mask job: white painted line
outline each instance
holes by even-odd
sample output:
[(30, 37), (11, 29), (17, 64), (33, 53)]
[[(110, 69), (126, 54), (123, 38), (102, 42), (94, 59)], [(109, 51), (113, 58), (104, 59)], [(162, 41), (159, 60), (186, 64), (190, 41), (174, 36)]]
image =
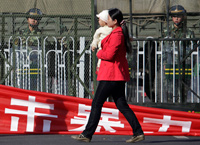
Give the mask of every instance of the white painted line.
[(175, 138), (180, 139), (190, 139), (188, 137), (184, 136), (174, 136)]
[(144, 131), (144, 133), (149, 134), (151, 134), (155, 132), (148, 131)]

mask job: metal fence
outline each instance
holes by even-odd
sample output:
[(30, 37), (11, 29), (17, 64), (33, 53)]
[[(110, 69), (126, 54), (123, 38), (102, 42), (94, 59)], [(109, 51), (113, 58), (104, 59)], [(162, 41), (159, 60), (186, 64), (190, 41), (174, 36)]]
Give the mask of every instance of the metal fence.
[[(5, 81), (5, 85), (17, 87), (25, 89), (47, 92), (66, 95), (70, 95), (85, 98), (92, 98), (93, 96), (94, 88), (92, 76), (94, 72), (92, 70), (92, 53), (85, 37), (79, 37), (79, 45), (77, 50), (75, 50), (74, 37), (51, 37), (51, 39), (48, 36), (44, 37), (42, 41), (38, 39), (38, 47), (29, 51), (30, 47), (28, 44), (30, 37), (26, 37), (26, 46), (23, 48), (21, 36), (15, 39), (11, 36), (9, 40), (9, 44), (7, 49), (4, 49), (4, 56), (9, 61), (5, 61), (5, 74), (9, 74)], [(163, 103), (199, 103), (200, 89), (200, 80), (199, 76), (200, 68), (200, 54), (198, 44), (199, 44), (198, 39), (158, 39), (148, 38), (146, 39), (135, 39), (133, 43), (133, 54), (127, 57), (129, 62), (131, 79), (126, 85), (127, 101), (134, 103), (144, 103), (148, 102)], [(20, 41), (19, 45), (10, 45), (16, 39)], [(49, 50), (50, 39), (54, 40), (53, 47), (51, 44), (51, 49)], [(186, 48), (182, 47), (185, 41), (189, 42)], [(187, 49), (186, 54), (183, 54), (183, 49)], [(75, 58), (76, 52), (79, 57)], [(41, 45), (40, 42), (44, 42)]]
[[(31, 90), (47, 92), (58, 94), (78, 96), (79, 97), (85, 97), (90, 95), (92, 91), (91, 71), (92, 67), (91, 59), (92, 60), (91, 55), (90, 46), (87, 46), (85, 37), (80, 37), (79, 42), (79, 49), (75, 51), (75, 42), (73, 37), (60, 37), (62, 38), (51, 37), (54, 41), (53, 45), (49, 45), (48, 36), (44, 37), (44, 40), (39, 39), (40, 36), (36, 37), (38, 42), (37, 47), (29, 46), (29, 40), (32, 36), (28, 36), (25, 40), (23, 38), (19, 37), (15, 39), (11, 36), (9, 40), (9, 44), (7, 49), (4, 49), (5, 62), (5, 74), (9, 74), (5, 81), (5, 85), (12, 86), (24, 89)], [(19, 40), (19, 45), (11, 45), (14, 40), (15, 43), (16, 39)], [(75, 58), (76, 52), (81, 58)], [(22, 45), (23, 41), (27, 42), (25, 46)], [(43, 43), (42, 45), (40, 42), (41, 40)], [(60, 47), (57, 46), (59, 42)]]
[[(94, 12), (94, 0), (73, 1), (69, 0), (57, 1), (49, 1), (47, 2), (34, 0), (29, 2), (26, 1), (22, 2), (7, 1), (2, 3), (3, 4), (0, 15), (0, 84), (8, 85), (25, 89), (33, 90), (52, 93), (83, 97), (91, 97), (94, 88), (91, 86), (96, 86), (96, 81), (93, 69), (95, 64), (95, 54), (91, 54), (90, 49), (90, 45), (95, 28), (95, 21), (96, 15)], [(41, 31), (41, 35), (24, 34), (20, 33), (28, 28), (28, 20), (29, 14), (25, 14), (32, 8), (37, 8), (41, 10), (43, 14), (38, 26)]]
[[(200, 55), (199, 44), (198, 39), (170, 39), (168, 38), (164, 39), (160, 39), (148, 38), (146, 39), (135, 39), (134, 45), (136, 52), (129, 59), (129, 64), (131, 64), (131, 80), (128, 84), (127, 92), (129, 93), (128, 98), (129, 102), (138, 102), (146, 103), (150, 102), (161, 103), (199, 103), (200, 96), (200, 80), (199, 76), (200, 68)], [(188, 45), (184, 47), (183, 43), (187, 41)], [(183, 55), (184, 49), (186, 49), (186, 53)]]
[[(92, 96), (91, 91), (91, 86), (92, 86), (88, 80), (93, 79), (92, 73), (92, 56), (89, 50), (92, 36), (92, 30), (91, 15), (44, 15), (38, 26), (42, 33), (39, 35), (20, 34), (19, 32), (28, 29), (27, 14), (1, 14), (1, 29), (0, 45), (1, 49), (0, 68), (0, 83), (3, 84), (26, 89), (46, 92), (76, 96)], [(79, 79), (79, 73), (83, 75)], [(84, 85), (88, 86), (83, 89)]]

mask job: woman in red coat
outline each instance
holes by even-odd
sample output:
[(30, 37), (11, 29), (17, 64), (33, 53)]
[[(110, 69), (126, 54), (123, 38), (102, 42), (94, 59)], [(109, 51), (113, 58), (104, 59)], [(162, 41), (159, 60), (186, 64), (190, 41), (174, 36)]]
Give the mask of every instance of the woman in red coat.
[(99, 122), (101, 114), (101, 110), (103, 105), (107, 98), (107, 97), (112, 96), (115, 103), (120, 112), (124, 115), (127, 120), (132, 128), (134, 136), (130, 139), (125, 142), (136, 142), (144, 140), (144, 136), (142, 128), (133, 111), (129, 107), (126, 101), (125, 96), (125, 83), (130, 80), (129, 74), (128, 63), (126, 57), (126, 53), (131, 52), (131, 43), (130, 45), (128, 30), (123, 19), (122, 13), (119, 9), (115, 8), (116, 9), (109, 9), (109, 15), (107, 25), (113, 29), (110, 35), (109, 35), (102, 40), (101, 44), (102, 50), (97, 51), (97, 56), (101, 61), (101, 62), (97, 78), (99, 82), (92, 105), (92, 107), (89, 119), (85, 129), (80, 135), (71, 137), (77, 140), (86, 142), (90, 142)]

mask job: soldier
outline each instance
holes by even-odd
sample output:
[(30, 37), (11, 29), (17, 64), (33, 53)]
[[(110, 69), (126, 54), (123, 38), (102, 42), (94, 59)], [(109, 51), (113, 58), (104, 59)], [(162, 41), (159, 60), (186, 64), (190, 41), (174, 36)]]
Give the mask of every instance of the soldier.
[[(30, 85), (29, 87), (29, 83), (25, 84), (29, 90), (29, 88), (32, 90), (39, 90), (40, 69), (39, 70), (40, 62), (40, 53), (41, 45), (40, 36), (42, 33), (40, 29), (38, 27), (39, 23), (42, 18), (42, 13), (40, 9), (35, 8), (31, 8), (26, 14), (27, 14), (27, 20), (28, 26), (26, 29), (20, 30), (17, 34), (20, 36), (21, 40), (20, 42), (20, 39), (15, 39), (15, 46), (18, 46), (19, 49), (23, 49), (23, 58), (20, 59), (20, 65), (21, 63), (30, 65), (30, 67), (29, 69), (23, 68), (19, 68), (20, 72), (19, 74), (29, 74), (28, 70), (30, 69), (30, 78), (31, 79), (25, 78), (24, 82), (27, 79), (30, 81)], [(20, 48), (20, 43), (22, 43), (22, 48)], [(20, 87), (22, 86), (21, 84)]]
[[(175, 5), (170, 8), (170, 14), (172, 18), (173, 23), (169, 28), (169, 37), (176, 38), (194, 38), (194, 32), (190, 29), (187, 28), (187, 15), (186, 11), (183, 6), (179, 5)], [(163, 35), (164, 37), (168, 36), (168, 32), (167, 29), (164, 29), (163, 31)]]
[[(25, 29), (19, 31), (19, 34), (25, 36), (35, 35), (40, 36), (42, 33), (40, 29), (38, 27), (39, 23), (42, 18), (42, 14), (41, 10), (36, 8), (33, 8), (29, 10), (26, 14), (28, 15), (27, 18), (28, 27)], [(31, 37), (29, 40), (28, 44), (31, 46), (33, 45), (37, 46), (37, 42), (39, 40), (35, 38), (37, 37)], [(23, 40), (23, 45), (25, 45), (25, 43)]]
[(37, 48), (38, 44), (37, 46), (38, 42), (38, 35), (39, 37), (42, 33), (40, 29), (38, 27), (39, 23), (42, 18), (42, 14), (41, 10), (36, 8), (34, 8), (30, 9), (27, 13), (28, 17), (27, 15), (27, 19), (28, 27), (25, 29), (20, 31), (19, 34), (24, 36), (28, 36), (35, 35), (35, 37), (30, 37), (28, 41), (28, 45), (31, 46), (36, 46)]
[[(174, 52), (174, 51), (178, 52), (178, 48), (180, 48), (180, 60), (184, 58), (185, 54), (187, 54), (191, 50), (189, 41), (180, 41), (182, 42), (177, 41), (176, 40), (174, 44), (172, 41), (165, 41), (164, 44), (163, 51), (164, 75), (164, 92), (163, 94), (167, 96), (164, 96), (165, 100), (167, 98), (168, 101), (172, 101), (174, 102), (179, 100), (180, 94), (178, 94), (178, 86), (180, 86), (178, 82), (179, 75), (181, 74), (177, 71), (179, 67), (177, 66), (183, 66), (179, 61), (177, 53), (176, 56)], [(163, 32), (163, 37), (176, 38), (194, 38), (194, 32), (191, 30), (187, 28), (187, 15), (186, 11), (183, 6), (179, 5), (175, 5), (170, 8), (170, 14), (172, 18), (173, 23), (169, 28), (169, 33), (166, 28)], [(173, 69), (173, 63), (175, 63), (176, 72), (174, 73), (179, 74), (175, 76), (175, 86), (176, 90), (175, 92), (175, 96), (173, 96)], [(191, 69), (190, 62), (190, 58), (187, 58), (185, 62), (185, 67), (187, 71), (190, 67)], [(185, 78), (189, 78), (189, 74), (185, 74)], [(187, 85), (189, 86), (189, 80), (187, 79), (185, 82), (187, 81)], [(186, 91), (184, 94), (187, 95)], [(174, 57), (175, 55), (175, 59), (173, 59)]]

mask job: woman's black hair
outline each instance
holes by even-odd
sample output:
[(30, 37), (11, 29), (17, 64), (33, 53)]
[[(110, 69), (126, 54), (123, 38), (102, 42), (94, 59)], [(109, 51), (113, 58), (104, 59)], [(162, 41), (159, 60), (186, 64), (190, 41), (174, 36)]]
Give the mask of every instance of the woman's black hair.
[(129, 34), (128, 29), (125, 23), (124, 24), (123, 15), (122, 13), (119, 9), (115, 8), (111, 8), (113, 9), (109, 9), (109, 14), (113, 21), (114, 20), (116, 19), (119, 26), (123, 27), (122, 28), (125, 40), (125, 44), (127, 53), (131, 53), (132, 49), (132, 46), (130, 42)]

